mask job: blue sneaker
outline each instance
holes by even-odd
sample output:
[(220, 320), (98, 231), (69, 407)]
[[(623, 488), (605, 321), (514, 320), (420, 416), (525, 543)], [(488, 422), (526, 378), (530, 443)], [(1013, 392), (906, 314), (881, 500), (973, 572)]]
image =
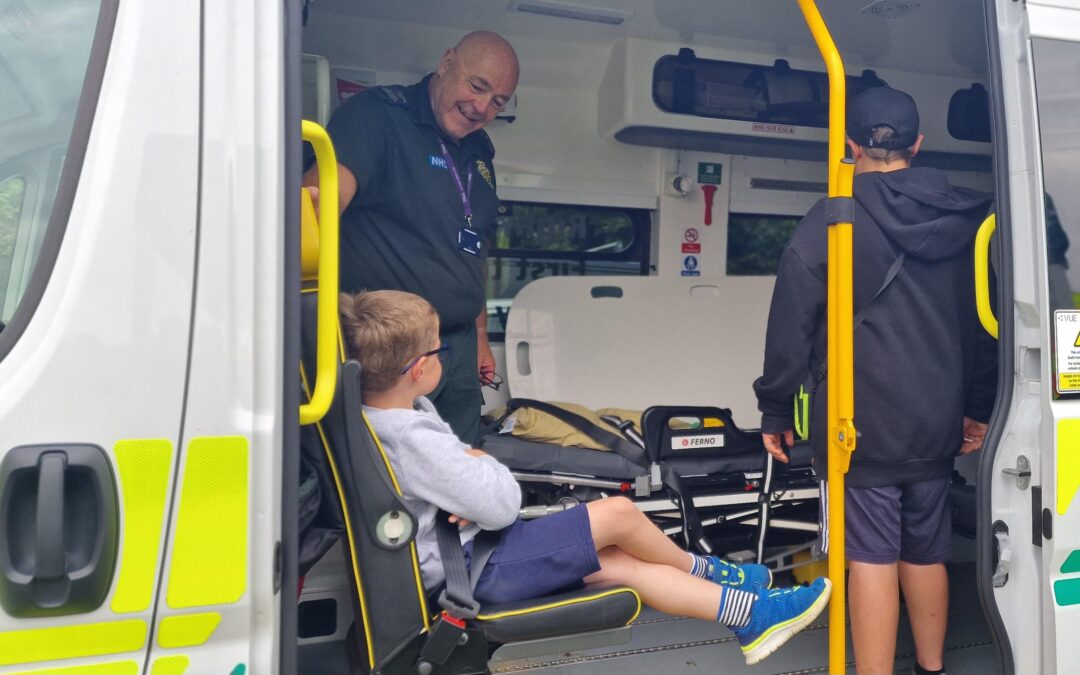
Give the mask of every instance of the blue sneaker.
[(733, 630), (739, 642), (748, 665), (759, 663), (779, 648), (818, 617), (828, 602), (831, 592), (831, 583), (827, 578), (819, 577), (811, 585), (769, 590), (760, 589), (747, 626)]
[(772, 572), (766, 565), (750, 564), (740, 565), (726, 561), (716, 556), (706, 556), (707, 565), (705, 578), (717, 584), (731, 587), (756, 594), (758, 587), (766, 589), (771, 588), (772, 582)]

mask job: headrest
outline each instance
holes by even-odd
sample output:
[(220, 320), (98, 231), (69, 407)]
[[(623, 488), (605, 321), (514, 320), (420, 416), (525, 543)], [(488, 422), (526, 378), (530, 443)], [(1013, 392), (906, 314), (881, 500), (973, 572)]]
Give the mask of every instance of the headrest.
[(317, 281), (319, 260), (319, 241), (318, 222), (311, 194), (307, 189), (301, 188), (301, 235), (300, 239), (301, 255), (301, 282)]

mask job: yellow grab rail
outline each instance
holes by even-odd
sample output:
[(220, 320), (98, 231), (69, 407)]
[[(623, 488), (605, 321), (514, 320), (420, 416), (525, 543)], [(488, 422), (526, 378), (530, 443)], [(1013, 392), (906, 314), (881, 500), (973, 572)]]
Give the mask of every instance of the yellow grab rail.
[(996, 213), (990, 213), (981, 225), (976, 236), (974, 250), (974, 261), (976, 304), (979, 320), (986, 331), (997, 340), (999, 333), (999, 326), (991, 306), (989, 264), (989, 252), (990, 240), (996, 229)]
[(338, 177), (336, 155), (328, 134), (320, 125), (307, 120), (302, 120), (302, 136), (314, 149), (318, 169), (319, 191), (319, 253), (317, 309), (316, 372), (310, 402), (299, 407), (300, 423), (304, 425), (315, 423), (323, 418), (331, 405), (336, 386), (337, 368), (339, 362), (337, 349), (338, 327), (339, 249)]
[[(853, 415), (852, 223), (844, 222), (829, 223), (828, 232), (828, 345), (827, 368), (828, 374), (827, 401), (828, 407), (829, 575), (832, 585), (829, 620), (829, 674), (838, 675), (845, 673), (845, 610), (844, 479), (856, 444)], [(830, 199), (851, 197), (854, 166), (851, 161), (844, 158), (846, 82), (842, 60), (814, 0), (796, 0), (827, 67), (830, 88), (828, 149), (829, 183), (828, 195)]]

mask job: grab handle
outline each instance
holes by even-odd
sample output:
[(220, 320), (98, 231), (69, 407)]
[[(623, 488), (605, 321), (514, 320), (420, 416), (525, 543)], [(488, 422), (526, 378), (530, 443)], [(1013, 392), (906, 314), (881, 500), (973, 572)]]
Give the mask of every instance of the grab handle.
[(991, 305), (989, 274), (989, 252), (990, 240), (996, 229), (996, 213), (990, 213), (981, 225), (976, 236), (974, 250), (975, 289), (977, 314), (982, 325), (989, 334), (997, 340), (999, 334), (999, 326)]
[(330, 408), (335, 389), (338, 361), (337, 351), (338, 325), (339, 253), (338, 176), (336, 154), (327, 132), (315, 122), (302, 120), (302, 136), (314, 149), (318, 171), (320, 209), (318, 214), (319, 236), (318, 294), (317, 303), (316, 371), (310, 401), (300, 406), (300, 424), (305, 425), (319, 422)]

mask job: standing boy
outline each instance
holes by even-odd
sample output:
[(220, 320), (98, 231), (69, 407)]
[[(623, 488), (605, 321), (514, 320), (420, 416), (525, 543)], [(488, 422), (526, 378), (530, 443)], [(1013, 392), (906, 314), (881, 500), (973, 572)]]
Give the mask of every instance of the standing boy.
[[(922, 142), (916, 105), (909, 95), (889, 87), (869, 88), (851, 101), (848, 111), (847, 138), (855, 161), (854, 198), (855, 421), (860, 436), (846, 481), (846, 551), (850, 569), (850, 618), (858, 674), (892, 673), (899, 611), (898, 586), (903, 589), (916, 643), (916, 674), (942, 673), (949, 581), (944, 564), (952, 552), (948, 491), (954, 456), (979, 449), (994, 402), (996, 379), (995, 345), (977, 322), (972, 249), (975, 234), (990, 205), (991, 195), (950, 185), (944, 173), (932, 168), (909, 168)], [(793, 445), (791, 397), (810, 376), (817, 382), (811, 429), (817, 475), (827, 475), (826, 408), (824, 373), (827, 270), (827, 219), (824, 199), (802, 219), (782, 257), (769, 316), (763, 375), (755, 383), (765, 447), (778, 461), (787, 462), (780, 440)], [(827, 546), (827, 523), (822, 542)]]

